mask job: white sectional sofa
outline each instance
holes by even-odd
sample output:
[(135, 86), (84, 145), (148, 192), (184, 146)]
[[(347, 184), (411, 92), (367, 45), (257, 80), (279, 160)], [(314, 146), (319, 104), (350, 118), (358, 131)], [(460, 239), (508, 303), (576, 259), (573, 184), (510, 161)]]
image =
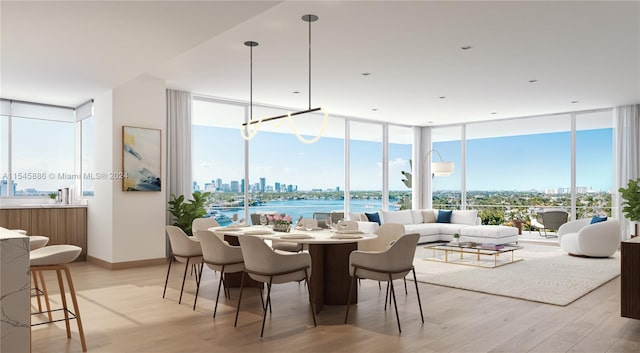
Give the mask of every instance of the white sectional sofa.
[[(377, 211), (381, 224), (388, 223), (397, 223), (405, 225), (405, 234), (418, 233), (420, 237), (419, 243), (439, 241), (453, 241), (453, 234), (459, 233), (461, 242), (491, 243), (504, 244), (518, 242), (518, 230), (514, 227), (486, 225), (481, 225), (480, 219), (477, 215), (477, 210), (452, 210), (449, 222), (443, 222), (447, 219), (438, 219), (439, 210), (426, 209), (422, 210)], [(359, 221), (359, 230), (373, 233), (378, 226), (377, 222), (371, 222), (364, 213), (350, 215), (350, 219)]]

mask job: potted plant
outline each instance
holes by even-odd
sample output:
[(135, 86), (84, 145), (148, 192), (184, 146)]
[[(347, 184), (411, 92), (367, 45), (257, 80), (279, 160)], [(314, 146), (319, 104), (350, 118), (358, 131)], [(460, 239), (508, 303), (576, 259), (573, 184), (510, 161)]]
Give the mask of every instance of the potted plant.
[(618, 190), (621, 194), (623, 200), (622, 205), (623, 206), (622, 211), (625, 217), (634, 224), (634, 236), (638, 236), (638, 222), (640, 222), (640, 178), (636, 179), (631, 179), (629, 180), (626, 188), (619, 188)]
[(207, 198), (210, 194), (210, 192), (206, 192), (202, 193), (196, 190), (192, 195), (192, 199), (185, 202), (184, 195), (177, 196), (173, 194), (171, 196), (171, 200), (168, 202), (169, 206), (168, 210), (173, 216), (175, 221), (174, 221), (173, 225), (177, 226), (183, 230), (187, 235), (192, 236), (192, 229), (191, 229), (193, 220), (197, 218), (201, 218), (207, 214), (204, 204)]
[(52, 192), (48, 194), (49, 200), (50, 198), (49, 203), (51, 204), (55, 204), (58, 196), (58, 194), (54, 192)]
[(459, 241), (460, 236), (459, 233), (454, 233), (453, 235), (453, 239), (454, 243), (458, 243)]

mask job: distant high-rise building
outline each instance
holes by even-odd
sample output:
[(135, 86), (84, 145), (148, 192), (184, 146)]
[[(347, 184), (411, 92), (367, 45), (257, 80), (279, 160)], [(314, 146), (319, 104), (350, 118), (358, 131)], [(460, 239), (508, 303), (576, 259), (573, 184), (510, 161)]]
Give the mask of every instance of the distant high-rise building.
[[(4, 179), (0, 181), (0, 196), (8, 196), (8, 190), (9, 192), (8, 185), (8, 180)], [(16, 188), (17, 184), (16, 183), (12, 181), (12, 194), (15, 195), (16, 195)]]
[(240, 192), (240, 188), (239, 183), (238, 181), (231, 181), (230, 184), (230, 191), (235, 193), (239, 193)]
[(336, 186), (335, 191), (339, 192), (340, 191), (340, 187), (338, 186)]
[(195, 181), (193, 181), (193, 190), (191, 191), (199, 191), (199, 186), (197, 182)]
[(281, 184), (278, 182), (276, 182), (275, 185), (275, 191), (277, 192), (281, 192)]
[(204, 186), (204, 191), (209, 192), (215, 191), (214, 188), (213, 184), (211, 183), (205, 183)]
[(223, 191), (223, 185), (222, 180), (223, 179), (220, 178), (216, 179), (216, 181), (215, 186), (216, 190), (221, 191)]
[(245, 179), (241, 179), (241, 183), (240, 190), (241, 188), (240, 192), (243, 193), (245, 192)]
[(289, 192), (293, 192), (293, 185), (289, 184), (288, 186), (287, 184), (287, 191)]
[(266, 178), (262, 177), (259, 179), (260, 187), (260, 192), (265, 192), (266, 188)]

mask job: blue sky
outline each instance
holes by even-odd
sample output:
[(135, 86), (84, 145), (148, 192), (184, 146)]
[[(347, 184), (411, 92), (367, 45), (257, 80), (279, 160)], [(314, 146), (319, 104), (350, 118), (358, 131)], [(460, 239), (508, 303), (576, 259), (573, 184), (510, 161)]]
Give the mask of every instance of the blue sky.
[[(571, 136), (569, 132), (554, 133), (467, 140), (467, 190), (544, 190), (554, 188), (570, 188), (571, 158), (570, 150)], [(606, 191), (612, 189), (613, 173), (612, 129), (579, 130), (576, 135), (576, 165), (577, 185)], [(435, 177), (434, 182), (434, 190), (460, 190), (461, 145), (459, 141), (434, 143), (434, 148), (441, 152), (444, 159), (453, 161), (457, 167), (451, 177)]]
[[(467, 140), (467, 190), (543, 190), (570, 186), (570, 132), (542, 134)], [(250, 182), (255, 183), (262, 177), (267, 177), (267, 184), (272, 185), (276, 182), (298, 185), (299, 190), (344, 188), (344, 140), (326, 137), (311, 145), (301, 143), (291, 134), (260, 132), (250, 143)], [(237, 129), (224, 129), (206, 126), (197, 126), (193, 131), (193, 141), (198, 145), (193, 152), (194, 179), (202, 186), (212, 178), (221, 178), (226, 183), (243, 178), (244, 141), (240, 137)], [(612, 129), (599, 129), (577, 131), (577, 185), (603, 190), (611, 190), (613, 177), (612, 156)], [(351, 190), (381, 190), (382, 181), (381, 155), (381, 144), (376, 142), (353, 141), (351, 145)], [(459, 141), (433, 144), (445, 159), (455, 162), (455, 173), (448, 177), (437, 177), (433, 180), (434, 190), (460, 190), (461, 145)], [(400, 170), (408, 170), (411, 153), (410, 145), (393, 145), (390, 149), (390, 190), (407, 190), (401, 182)]]

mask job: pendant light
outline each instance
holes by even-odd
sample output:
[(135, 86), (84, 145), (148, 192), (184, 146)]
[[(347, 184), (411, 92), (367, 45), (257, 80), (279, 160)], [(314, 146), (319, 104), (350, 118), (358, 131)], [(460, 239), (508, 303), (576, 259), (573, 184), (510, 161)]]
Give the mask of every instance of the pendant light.
[[(247, 140), (251, 139), (257, 134), (259, 127), (262, 122), (278, 120), (278, 119), (287, 118), (294, 133), (301, 142), (309, 144), (314, 143), (319, 140), (325, 131), (328, 119), (328, 115), (327, 111), (321, 108), (311, 108), (311, 27), (311, 23), (318, 20), (318, 16), (312, 14), (302, 15), (302, 20), (308, 23), (308, 50), (309, 54), (308, 63), (308, 87), (309, 91), (308, 104), (308, 109), (291, 113), (281, 115), (257, 120), (253, 120), (252, 109), (252, 53), (253, 47), (259, 44), (253, 41), (245, 42), (245, 45), (250, 47), (251, 56), (250, 81), (250, 118), (248, 122), (243, 123), (240, 129), (242, 137)], [(311, 139), (306, 139), (299, 134), (292, 117), (315, 112), (321, 110), (324, 114), (322, 125), (318, 135)]]

